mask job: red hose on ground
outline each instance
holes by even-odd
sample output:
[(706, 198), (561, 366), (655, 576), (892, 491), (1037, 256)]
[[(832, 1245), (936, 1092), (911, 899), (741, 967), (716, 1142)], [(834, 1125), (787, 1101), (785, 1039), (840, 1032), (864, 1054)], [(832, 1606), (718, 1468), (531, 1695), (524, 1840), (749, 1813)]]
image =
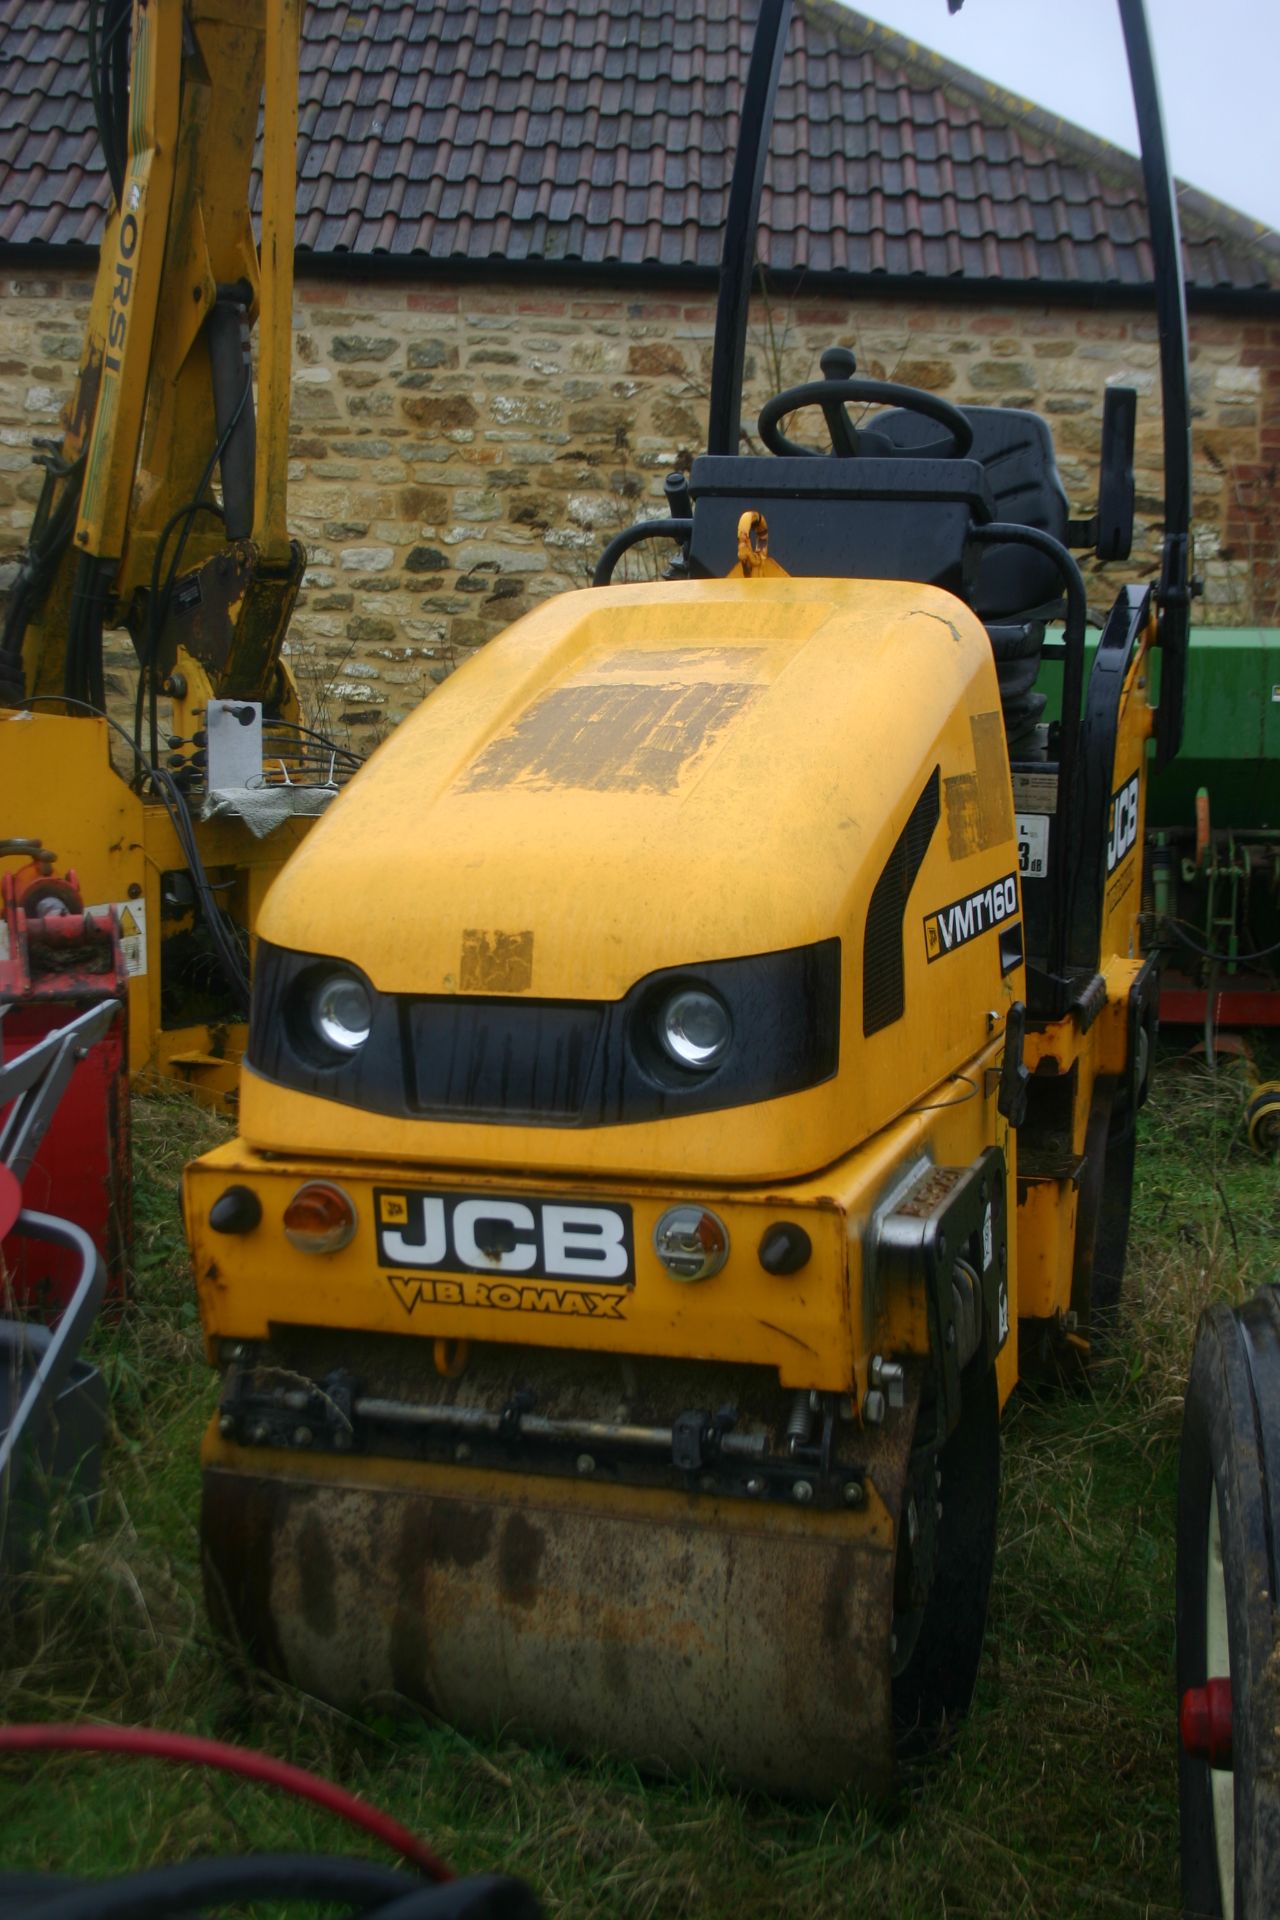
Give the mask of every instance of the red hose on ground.
[(421, 1870), (431, 1880), (444, 1883), (456, 1877), (427, 1844), (394, 1819), (331, 1782), (309, 1772), (256, 1752), (200, 1737), (141, 1728), (23, 1724), (0, 1727), (0, 1751), (72, 1750), (133, 1755), (216, 1769), (265, 1784), (310, 1801), (377, 1838)]

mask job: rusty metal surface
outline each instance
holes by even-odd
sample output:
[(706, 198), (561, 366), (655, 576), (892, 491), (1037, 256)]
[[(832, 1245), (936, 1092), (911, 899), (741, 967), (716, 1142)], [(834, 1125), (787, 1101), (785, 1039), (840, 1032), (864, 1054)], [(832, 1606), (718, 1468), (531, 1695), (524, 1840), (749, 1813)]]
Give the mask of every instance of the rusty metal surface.
[(472, 792), (517, 787), (535, 792), (560, 787), (599, 792), (637, 791), (672, 795), (735, 719), (759, 698), (760, 687), (726, 681), (664, 684), (591, 683), (556, 687), (531, 703), (480, 755), (458, 781), (459, 791)]
[(749, 1503), (366, 1460), (324, 1462), (206, 1443), (203, 1523), (210, 1608), (263, 1663), (305, 1689), (349, 1709), (398, 1698), (418, 1703), (464, 1731), (485, 1735), (500, 1729), (583, 1753), (608, 1751), (650, 1768), (721, 1767), (734, 1781), (776, 1793), (829, 1800), (846, 1785), (883, 1791), (893, 1770), (889, 1667), (895, 1523), (915, 1409), (905, 1409), (879, 1449), (871, 1502), (863, 1514), (765, 1510)]

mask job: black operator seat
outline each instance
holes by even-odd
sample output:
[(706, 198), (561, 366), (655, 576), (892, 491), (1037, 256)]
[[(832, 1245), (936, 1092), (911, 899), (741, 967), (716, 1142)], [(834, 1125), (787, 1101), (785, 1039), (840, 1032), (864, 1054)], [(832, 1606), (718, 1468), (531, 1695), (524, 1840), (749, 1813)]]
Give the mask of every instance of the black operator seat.
[[(1050, 559), (1024, 546), (984, 547), (977, 558), (966, 598), (987, 628), (995, 654), (1010, 757), (1034, 757), (1039, 753), (1037, 727), (1046, 697), (1034, 692), (1047, 620), (1062, 616), (1062, 577)], [(1057, 469), (1051, 434), (1043, 418), (1025, 409), (968, 407), (961, 409), (974, 431), (969, 457), (982, 465), (995, 505), (994, 519), (1037, 529), (1068, 545), (1069, 505)], [(932, 422), (902, 408), (877, 414), (864, 423), (902, 450), (926, 446), (937, 434)]]
[(1046, 700), (1035, 691), (1046, 621), (1062, 613), (1062, 578), (1051, 560), (1024, 545), (976, 545), (968, 539), (973, 527), (996, 522), (1016, 523), (1067, 541), (1069, 512), (1047, 424), (1029, 410), (981, 407), (960, 409), (974, 436), (962, 459), (944, 453), (937, 422), (903, 406), (857, 417), (857, 453), (848, 456), (702, 456), (694, 461), (688, 482), (694, 505), (690, 558), (693, 573), (723, 577), (737, 562), (737, 525), (742, 511), (753, 508), (767, 515), (770, 556), (795, 575), (909, 580), (943, 587), (967, 601), (985, 625), (993, 646), (1011, 757), (1043, 758), (1043, 739), (1036, 729)]

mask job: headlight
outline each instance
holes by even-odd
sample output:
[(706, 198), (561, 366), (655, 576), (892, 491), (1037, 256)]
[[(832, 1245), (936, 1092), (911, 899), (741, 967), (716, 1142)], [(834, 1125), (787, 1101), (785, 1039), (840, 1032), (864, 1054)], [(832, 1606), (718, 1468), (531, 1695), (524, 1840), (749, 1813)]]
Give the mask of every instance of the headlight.
[(718, 1065), (728, 1049), (732, 1036), (732, 1025), (727, 1007), (715, 993), (699, 988), (680, 988), (662, 1003), (658, 1015), (658, 1036), (665, 1051), (679, 1066), (707, 1072)]
[(329, 1047), (347, 1054), (356, 1052), (369, 1038), (373, 1014), (369, 992), (360, 979), (353, 974), (343, 971), (326, 975), (312, 990), (310, 1004), (311, 1019), (316, 1033)]

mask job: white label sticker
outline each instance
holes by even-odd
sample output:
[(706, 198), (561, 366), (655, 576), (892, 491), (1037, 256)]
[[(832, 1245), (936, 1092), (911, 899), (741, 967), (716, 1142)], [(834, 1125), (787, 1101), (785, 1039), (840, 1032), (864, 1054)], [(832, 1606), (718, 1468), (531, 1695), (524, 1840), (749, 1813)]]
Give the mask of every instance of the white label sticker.
[(1035, 813), (1017, 813), (1016, 822), (1020, 873), (1024, 879), (1043, 877), (1047, 871), (1050, 822), (1049, 816)]
[(989, 1202), (985, 1210), (983, 1225), (983, 1268), (984, 1272), (990, 1268), (993, 1256), (993, 1222), (992, 1207)]
[(102, 903), (87, 907), (86, 911), (93, 914), (116, 913), (127, 972), (130, 977), (144, 976), (148, 971), (146, 945), (145, 906), (141, 899)]
[(1002, 1347), (1008, 1337), (1010, 1324), (1009, 1317), (1008, 1291), (1006, 1282), (1002, 1279), (999, 1286), (998, 1309), (998, 1320), (999, 1342)]

